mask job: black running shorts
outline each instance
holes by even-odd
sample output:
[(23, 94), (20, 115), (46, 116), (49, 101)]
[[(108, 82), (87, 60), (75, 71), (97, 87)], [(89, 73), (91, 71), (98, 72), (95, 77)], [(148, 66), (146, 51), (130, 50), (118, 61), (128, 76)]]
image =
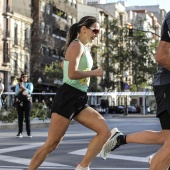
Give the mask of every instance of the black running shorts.
[(77, 115), (84, 109), (89, 106), (87, 103), (88, 97), (86, 92), (83, 92), (67, 84), (63, 84), (58, 90), (56, 95), (54, 98), (51, 111), (52, 113), (56, 113), (66, 118), (71, 120), (71, 119)]
[(157, 106), (157, 116), (158, 118), (160, 114), (162, 114), (166, 113), (170, 115), (170, 84), (165, 84), (167, 85), (163, 85), (155, 86), (153, 87), (156, 100)]
[(163, 130), (170, 130), (170, 114), (166, 111), (163, 112), (158, 116), (160, 121), (161, 126)]

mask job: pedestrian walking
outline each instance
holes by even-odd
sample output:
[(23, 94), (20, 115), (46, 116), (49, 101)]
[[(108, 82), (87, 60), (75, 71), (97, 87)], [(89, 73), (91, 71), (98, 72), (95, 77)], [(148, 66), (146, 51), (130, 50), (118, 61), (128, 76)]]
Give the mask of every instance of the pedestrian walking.
[(159, 118), (162, 129), (160, 132), (148, 131), (144, 131), (126, 135), (124, 135), (116, 128), (112, 129), (112, 134), (110, 138), (103, 147), (100, 153), (101, 157), (106, 160), (107, 155), (109, 152), (114, 150), (120, 146), (127, 143), (153, 144), (161, 144), (162, 146), (153, 157), (150, 161), (150, 170), (166, 170), (170, 165), (170, 12), (168, 12), (162, 25), (161, 33), (161, 37), (155, 58), (159, 65), (158, 66), (158, 70), (154, 77), (153, 87), (157, 105), (157, 112), (156, 116)]
[(51, 118), (50, 125), (48, 132), (48, 136), (46, 141), (35, 153), (31, 161), (28, 170), (36, 170), (43, 162), (49, 153), (56, 149), (63, 138), (67, 130), (72, 119), (76, 120), (78, 122), (88, 128), (97, 133), (90, 142), (87, 151), (84, 156), (82, 160), (78, 165), (75, 170), (90, 170), (89, 166), (92, 161), (100, 151), (102, 147), (109, 137), (110, 137), (111, 133), (104, 119), (97, 111), (90, 107), (87, 103), (87, 92), (89, 85), (90, 81), (90, 77), (97, 76), (101, 77), (103, 75), (103, 71), (100, 67), (94, 70), (91, 70), (93, 65), (93, 60), (91, 55), (89, 51), (86, 46), (87, 44), (92, 42), (98, 35), (100, 30), (99, 24), (96, 18), (92, 16), (85, 16), (77, 23), (73, 24), (70, 28), (68, 33), (67, 38), (65, 49), (65, 59), (63, 63), (63, 72), (64, 76), (63, 81), (64, 84), (60, 87), (53, 101)]
[(25, 114), (26, 129), (28, 137), (32, 138), (31, 134), (30, 119), (31, 110), (32, 102), (31, 95), (33, 91), (33, 84), (30, 82), (28, 82), (28, 78), (27, 74), (23, 73), (22, 75), (21, 73), (20, 82), (16, 85), (15, 90), (15, 94), (17, 106), (18, 118), (18, 134), (15, 136), (18, 138), (22, 138), (23, 126), (23, 120)]

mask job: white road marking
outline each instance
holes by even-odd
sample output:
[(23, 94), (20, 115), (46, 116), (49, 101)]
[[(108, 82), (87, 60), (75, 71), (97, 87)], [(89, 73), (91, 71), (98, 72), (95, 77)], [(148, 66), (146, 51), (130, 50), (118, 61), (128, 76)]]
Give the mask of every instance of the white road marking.
[[(30, 162), (30, 159), (27, 159), (18, 157), (10, 156), (0, 155), (0, 161), (8, 162), (13, 163), (19, 164), (22, 166), (0, 166), (0, 170), (24, 170), (25, 167), (26, 169)], [(36, 142), (38, 143), (26, 144), (14, 147), (9, 147), (4, 149), (0, 149), (0, 154), (2, 154), (20, 150), (24, 150), (41, 146), (44, 143), (42, 142)], [(67, 170), (74, 170), (75, 168), (75, 167), (63, 164), (54, 163), (45, 161), (39, 168), (42, 169), (46, 169)], [(111, 159), (116, 159), (139, 162), (143, 162), (147, 163), (148, 161), (149, 156), (147, 157), (139, 157), (120, 155), (113, 155), (111, 154), (107, 157)], [(108, 168), (99, 168), (91, 167), (92, 170), (147, 170), (148, 168)], [(80, 155), (84, 155), (87, 149), (87, 148), (79, 150), (67, 153), (69, 154)], [(66, 141), (62, 143), (67, 143), (71, 142), (72, 143), (74, 141), (70, 140), (72, 141)], [(83, 142), (87, 142), (86, 140)], [(98, 156), (99, 158), (99, 155)]]
[(0, 149), (0, 154), (10, 152), (22, 150), (28, 149), (41, 146), (43, 143), (33, 143), (35, 144), (31, 144), (19, 146), (13, 147), (9, 147), (5, 149)]
[[(132, 156), (118, 155), (113, 155), (109, 154), (107, 157), (108, 160), (108, 158), (112, 159), (127, 160), (128, 161), (143, 162), (147, 163), (148, 161), (148, 157), (138, 157)], [(71, 152), (68, 154), (83, 155), (86, 153), (87, 149), (86, 147), (85, 149), (83, 149)], [(101, 157), (99, 155), (96, 157)]]
[[(0, 155), (0, 161), (11, 162), (11, 163), (15, 163), (23, 165), (29, 165), (30, 161), (30, 159), (21, 158), (9, 156)], [(61, 164), (48, 162), (44, 161), (46, 162), (43, 162), (42, 166), (61, 166), (70, 167), (72, 166)]]

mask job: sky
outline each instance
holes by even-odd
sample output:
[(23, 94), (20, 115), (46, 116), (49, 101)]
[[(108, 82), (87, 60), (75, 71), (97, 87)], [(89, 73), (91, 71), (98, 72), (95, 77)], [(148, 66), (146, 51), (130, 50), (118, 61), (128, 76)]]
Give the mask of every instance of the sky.
[[(125, 1), (127, 5), (125, 6), (136, 6), (134, 5), (139, 6), (155, 5), (160, 5), (161, 10), (162, 9), (165, 9), (167, 13), (169, 10), (170, 12), (170, 0), (123, 0)], [(107, 0), (107, 2), (119, 2), (119, 0)]]

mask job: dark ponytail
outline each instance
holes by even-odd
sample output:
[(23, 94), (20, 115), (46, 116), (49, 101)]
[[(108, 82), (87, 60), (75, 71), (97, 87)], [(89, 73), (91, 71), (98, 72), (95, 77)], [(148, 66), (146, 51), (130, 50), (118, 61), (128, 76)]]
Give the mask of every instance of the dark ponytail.
[(78, 38), (78, 35), (82, 26), (86, 26), (88, 28), (96, 22), (98, 22), (96, 18), (92, 16), (86, 16), (82, 18), (81, 18), (79, 22), (74, 24), (71, 26), (67, 35), (66, 46), (65, 44), (64, 51), (64, 55), (66, 51), (71, 42), (75, 39)]
[(66, 50), (72, 41), (78, 37), (78, 33), (79, 33), (81, 27), (78, 26), (78, 23), (76, 23), (72, 25), (69, 30), (67, 36), (66, 44), (64, 48), (64, 52), (65, 54)]

